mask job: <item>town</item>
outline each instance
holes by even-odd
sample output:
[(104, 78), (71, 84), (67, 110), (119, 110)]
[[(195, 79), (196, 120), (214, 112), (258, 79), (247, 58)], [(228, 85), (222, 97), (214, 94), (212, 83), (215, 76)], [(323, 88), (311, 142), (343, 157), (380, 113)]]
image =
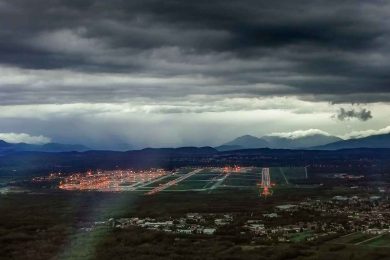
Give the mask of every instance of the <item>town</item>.
[(133, 227), (173, 234), (181, 234), (198, 236), (203, 234), (208, 236), (230, 234), (239, 238), (248, 239), (250, 244), (276, 243), (280, 242), (289, 243), (322, 240), (336, 240), (340, 237), (355, 235), (361, 236), (364, 240), (356, 240), (358, 244), (378, 238), (390, 233), (390, 202), (389, 195), (381, 195), (348, 197), (344, 196), (335, 196), (326, 200), (307, 198), (297, 204), (285, 204), (275, 206), (272, 211), (259, 214), (251, 212), (234, 213), (230, 212), (224, 213), (188, 213), (180, 217), (157, 218), (145, 217), (111, 218), (107, 220), (93, 223), (85, 223), (81, 230), (90, 231), (103, 226), (115, 229), (125, 229)]
[(83, 173), (75, 173), (70, 175), (66, 175), (59, 173), (52, 173), (47, 176), (33, 178), (32, 182), (38, 183), (42, 182), (59, 181), (58, 188), (64, 190), (86, 190), (109, 191), (128, 191), (135, 190), (136, 187), (145, 186), (153, 182), (164, 178), (167, 174), (167, 172), (161, 169), (154, 169), (142, 171), (136, 171), (127, 169), (125, 170), (98, 170), (94, 172), (90, 171)]

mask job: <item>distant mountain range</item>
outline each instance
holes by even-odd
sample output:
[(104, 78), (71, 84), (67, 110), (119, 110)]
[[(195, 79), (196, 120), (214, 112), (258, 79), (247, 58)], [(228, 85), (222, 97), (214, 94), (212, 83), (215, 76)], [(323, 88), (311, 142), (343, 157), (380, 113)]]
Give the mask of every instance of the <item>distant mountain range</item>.
[(59, 143), (49, 143), (40, 145), (36, 144), (18, 143), (9, 143), (2, 140), (0, 140), (0, 153), (15, 152), (31, 151), (44, 152), (59, 152), (80, 151), (85, 151), (90, 150), (89, 148), (82, 145), (61, 144)]
[[(338, 137), (320, 134), (316, 134), (293, 138), (277, 136), (264, 136), (260, 138), (249, 135), (242, 136), (215, 148), (218, 151), (229, 151), (247, 149), (269, 148), (274, 149), (296, 149), (325, 150), (334, 150), (360, 148), (390, 148), (390, 133), (388, 134), (374, 135), (366, 137), (344, 140)], [(82, 152), (92, 150), (86, 146), (75, 144), (71, 144), (49, 143), (40, 145), (36, 144), (18, 143), (10, 143), (0, 140), (0, 154), (5, 154), (15, 152)], [(195, 147), (182, 147), (180, 148), (164, 148), (156, 149), (146, 148), (140, 151), (146, 152), (148, 151), (152, 152), (157, 151), (161, 152), (185, 154), (194, 152)], [(216, 150), (210, 147), (202, 147), (195, 150), (200, 153), (212, 153)]]
[(342, 141), (342, 139), (338, 137), (319, 134), (310, 135), (301, 137), (291, 138), (276, 136), (264, 136), (260, 138), (249, 135), (245, 135), (237, 138), (220, 146), (216, 147), (217, 150), (222, 151), (234, 150), (243, 149), (268, 148), (281, 149), (304, 149), (309, 148), (315, 146), (319, 146), (324, 145), (335, 142)]
[(221, 151), (235, 150), (244, 149), (249, 149), (264, 148), (269, 147), (269, 143), (266, 140), (249, 135), (244, 135), (224, 144), (215, 148), (218, 150)]
[(296, 138), (291, 138), (276, 136), (264, 136), (260, 138), (249, 135), (242, 136), (215, 148), (220, 151), (227, 151), (243, 149), (269, 148), (276, 149), (301, 149), (324, 150), (353, 149), (351, 148), (390, 148), (390, 134), (373, 135), (371, 136), (359, 138), (344, 140), (339, 137), (319, 134), (310, 135)]
[[(270, 165), (287, 166), (306, 166), (314, 163), (313, 167), (319, 167), (323, 164), (328, 166), (327, 170), (336, 169), (347, 169), (351, 170), (350, 165), (354, 166), (352, 170), (361, 173), (376, 174), (375, 168), (386, 169), (390, 168), (390, 149), (347, 149), (334, 151), (324, 150), (290, 150), (270, 149), (266, 148), (234, 151), (218, 151), (210, 147), (185, 147), (183, 148), (171, 148), (134, 150), (125, 152), (96, 150), (81, 152), (63, 152), (53, 153), (31, 152), (7, 153), (0, 157), (0, 176), (29, 176), (56, 171), (67, 173), (74, 172), (84, 172), (90, 169), (126, 169), (131, 168), (135, 169), (158, 168), (174, 169), (179, 167), (198, 166), (202, 167), (234, 165), (249, 165), (261, 167)], [(361, 160), (365, 162), (362, 166)]]
[(344, 140), (323, 145), (314, 147), (311, 149), (328, 150), (351, 149), (356, 148), (390, 148), (390, 134), (381, 134), (379, 135), (374, 135), (366, 137)]
[(262, 138), (270, 144), (270, 148), (285, 149), (299, 149), (310, 148), (310, 147), (323, 145), (344, 140), (338, 137), (320, 134), (314, 134), (310, 135), (301, 137), (291, 138), (275, 136), (265, 136)]

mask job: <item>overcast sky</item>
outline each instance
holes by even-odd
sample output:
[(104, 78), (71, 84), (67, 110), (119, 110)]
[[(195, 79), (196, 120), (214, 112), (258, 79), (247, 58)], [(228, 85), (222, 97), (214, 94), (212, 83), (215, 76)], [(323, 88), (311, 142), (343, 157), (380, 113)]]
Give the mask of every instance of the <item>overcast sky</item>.
[(311, 134), (315, 129), (343, 137), (390, 132), (390, 1), (315, 1), (210, 0), (206, 1), (160, 0), (112, 0), (108, 1), (88, 0), (0, 0), (0, 139), (16, 142), (43, 143), (50, 141), (82, 144), (95, 148), (139, 148), (149, 146), (217, 145), (244, 134), (260, 136), (273, 133), (295, 132)]

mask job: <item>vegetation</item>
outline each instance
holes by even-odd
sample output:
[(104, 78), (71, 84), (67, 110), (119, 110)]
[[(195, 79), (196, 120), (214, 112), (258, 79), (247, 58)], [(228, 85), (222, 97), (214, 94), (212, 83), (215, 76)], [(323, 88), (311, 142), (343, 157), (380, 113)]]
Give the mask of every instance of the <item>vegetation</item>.
[[(162, 193), (155, 196), (142, 196), (132, 193), (54, 192), (22, 194), (0, 195), (0, 259), (49, 259), (53, 258), (68, 259), (215, 259), (379, 259), (387, 259), (390, 255), (389, 248), (384, 247), (389, 242), (389, 237), (385, 236), (357, 246), (355, 240), (363, 241), (366, 236), (360, 233), (341, 238), (331, 237), (315, 242), (305, 242), (305, 233), (292, 235), (291, 239), (294, 243), (280, 243), (276, 244), (259, 240), (254, 242), (245, 234), (237, 234), (238, 227), (250, 216), (261, 214), (279, 204), (284, 203), (287, 196), (289, 201), (308, 195), (328, 196), (332, 192), (328, 190), (296, 190), (284, 188), (280, 190), (273, 196), (265, 200), (259, 198), (256, 190), (243, 190), (234, 192), (234, 196), (221, 190), (217, 190), (211, 194), (198, 192)], [(83, 223), (106, 220), (111, 217), (127, 217), (136, 215), (142, 217), (180, 216), (189, 212), (222, 213), (241, 213), (236, 221), (218, 232), (215, 236), (170, 234), (134, 227), (123, 230), (112, 229), (105, 226), (89, 231), (80, 229)], [(297, 220), (283, 217), (276, 220), (270, 218), (270, 222), (284, 220), (293, 222)], [(295, 217), (304, 220), (311, 218), (303, 212)]]

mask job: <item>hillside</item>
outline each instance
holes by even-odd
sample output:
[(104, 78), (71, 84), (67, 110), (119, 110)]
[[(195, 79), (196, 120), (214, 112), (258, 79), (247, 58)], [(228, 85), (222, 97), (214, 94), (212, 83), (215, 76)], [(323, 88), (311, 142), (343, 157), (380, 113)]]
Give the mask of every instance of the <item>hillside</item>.
[(312, 147), (312, 149), (331, 150), (345, 149), (360, 148), (390, 148), (390, 134), (382, 134), (380, 135), (376, 135), (360, 138), (345, 140), (332, 143), (325, 145), (320, 146)]
[(340, 141), (342, 141), (342, 139), (338, 137), (319, 134), (314, 134), (316, 135), (311, 135), (295, 138), (290, 138), (275, 136), (265, 136), (261, 138), (264, 139), (269, 143), (271, 148), (284, 149), (295, 149), (308, 148), (308, 147), (324, 145), (335, 142)]
[(315, 146), (319, 146), (343, 140), (341, 138), (333, 136), (317, 134), (299, 137), (291, 138), (287, 137), (275, 136), (264, 136), (260, 138), (249, 135), (245, 135), (237, 138), (231, 141), (216, 147), (217, 150), (222, 151), (227, 151), (243, 149), (269, 148), (280, 149), (303, 149)]
[(40, 145), (36, 144), (18, 143), (9, 143), (2, 140), (0, 140), (0, 153), (19, 152), (31, 151), (42, 152), (59, 152), (80, 151), (84, 151), (89, 150), (89, 148), (82, 145), (72, 144), (49, 143)]
[(224, 144), (215, 148), (220, 151), (236, 150), (243, 149), (249, 149), (264, 148), (269, 147), (269, 143), (266, 141), (260, 138), (255, 137), (250, 135), (244, 135)]

